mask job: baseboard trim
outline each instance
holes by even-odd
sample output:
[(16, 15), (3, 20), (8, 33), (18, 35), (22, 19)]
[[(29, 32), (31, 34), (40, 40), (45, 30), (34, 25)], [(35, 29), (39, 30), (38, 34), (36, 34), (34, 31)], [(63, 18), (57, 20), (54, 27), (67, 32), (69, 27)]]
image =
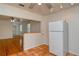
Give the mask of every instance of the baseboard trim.
[(74, 52), (70, 51), (65, 55), (68, 56), (78, 56), (78, 54)]
[[(64, 55), (62, 56), (78, 56), (78, 54), (74, 52), (68, 51), (70, 52), (68, 52)], [(49, 52), (56, 56), (59, 56), (55, 54), (55, 52)]]
[(44, 43), (36, 45), (26, 48), (22, 49), (25, 51), (29, 49), (34, 48), (41, 45), (48, 45)]
[(54, 56), (58, 56), (54, 53), (50, 53), (52, 52), (49, 53), (53, 55)]
[(49, 52), (55, 56), (57, 56), (57, 53), (56, 55), (54, 51), (51, 51)]

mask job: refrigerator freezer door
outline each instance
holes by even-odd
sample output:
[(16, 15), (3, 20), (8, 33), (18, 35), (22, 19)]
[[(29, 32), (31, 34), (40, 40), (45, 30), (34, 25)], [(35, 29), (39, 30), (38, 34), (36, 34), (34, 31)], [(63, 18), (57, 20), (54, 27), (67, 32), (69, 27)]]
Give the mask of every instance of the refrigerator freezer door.
[(49, 31), (63, 31), (63, 23), (65, 22), (61, 21), (56, 21), (58, 22), (50, 22), (49, 25)]
[(63, 32), (49, 32), (49, 50), (50, 52), (54, 52), (55, 54), (61, 56), (59, 55), (63, 55)]

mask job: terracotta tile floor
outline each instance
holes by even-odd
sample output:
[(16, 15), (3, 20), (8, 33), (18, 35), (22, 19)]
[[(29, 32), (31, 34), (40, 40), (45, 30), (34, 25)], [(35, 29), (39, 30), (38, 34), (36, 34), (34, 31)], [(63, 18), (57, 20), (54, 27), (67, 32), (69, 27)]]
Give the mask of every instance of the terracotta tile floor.
[(10, 55), (13, 56), (55, 56), (55, 55), (50, 53), (48, 49), (48, 45), (42, 44), (44, 45), (41, 45), (37, 47), (27, 50), (23, 52), (20, 52), (16, 54)]

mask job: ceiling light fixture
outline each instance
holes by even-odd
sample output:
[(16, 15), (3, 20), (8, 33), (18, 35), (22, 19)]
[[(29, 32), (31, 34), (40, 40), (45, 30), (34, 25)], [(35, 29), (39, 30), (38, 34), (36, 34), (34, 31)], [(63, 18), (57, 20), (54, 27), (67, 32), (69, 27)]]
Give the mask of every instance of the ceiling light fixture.
[(13, 19), (11, 19), (11, 22), (15, 22), (15, 20)]
[(60, 5), (60, 8), (63, 8), (63, 5)]
[(11, 18), (11, 22), (15, 22), (14, 18), (12, 16)]
[(42, 3), (38, 3), (38, 5), (42, 5)]
[(74, 3), (70, 3), (70, 5), (74, 5)]
[(24, 4), (19, 4), (19, 6), (24, 7)]
[(55, 10), (52, 8), (51, 7), (50, 12), (53, 12)]

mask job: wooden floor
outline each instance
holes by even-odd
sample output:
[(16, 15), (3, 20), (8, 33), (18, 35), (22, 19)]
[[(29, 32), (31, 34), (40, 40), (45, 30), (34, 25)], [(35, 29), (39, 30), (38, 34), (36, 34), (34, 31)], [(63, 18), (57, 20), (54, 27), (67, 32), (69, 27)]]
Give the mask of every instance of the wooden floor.
[[(49, 49), (48, 45), (42, 44), (44, 45), (41, 45), (37, 47), (27, 50), (23, 52), (20, 52), (15, 54), (9, 55), (12, 56), (57, 56), (54, 54), (50, 53), (48, 47)], [(76, 55), (71, 53), (67, 53), (66, 56), (78, 56)]]
[(12, 54), (17, 53), (21, 51), (22, 51), (22, 44), (20, 44), (20, 41), (22, 41), (18, 38), (9, 38), (7, 39), (0, 39), (0, 56), (7, 56)]
[(20, 52), (16, 54), (12, 54), (11, 56), (56, 56), (54, 54), (50, 53), (48, 49), (48, 45), (40, 45), (40, 46), (27, 50), (23, 52)]

